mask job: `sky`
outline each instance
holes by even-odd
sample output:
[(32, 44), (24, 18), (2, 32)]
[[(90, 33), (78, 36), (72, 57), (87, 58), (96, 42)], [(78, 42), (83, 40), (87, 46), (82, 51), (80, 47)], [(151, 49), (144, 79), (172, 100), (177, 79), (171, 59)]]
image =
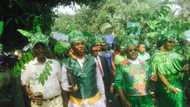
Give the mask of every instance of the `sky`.
[[(70, 3), (72, 4), (67, 6), (61, 5), (60, 5), (54, 8), (53, 10), (57, 15), (64, 14), (75, 15), (77, 10), (81, 8), (80, 7), (79, 5), (75, 3)], [(176, 16), (179, 15), (182, 9), (179, 5), (175, 4), (169, 4), (168, 6), (171, 8), (175, 16), (176, 14)], [(178, 0), (168, 0), (171, 2), (175, 2)], [(160, 1), (164, 1), (166, 0), (162, 0)]]
[(80, 10), (80, 6), (79, 5), (75, 3), (76, 4), (71, 3), (73, 4), (67, 6), (61, 5), (58, 6), (53, 9), (54, 12), (59, 15), (60, 14), (65, 14), (74, 15), (79, 8)]

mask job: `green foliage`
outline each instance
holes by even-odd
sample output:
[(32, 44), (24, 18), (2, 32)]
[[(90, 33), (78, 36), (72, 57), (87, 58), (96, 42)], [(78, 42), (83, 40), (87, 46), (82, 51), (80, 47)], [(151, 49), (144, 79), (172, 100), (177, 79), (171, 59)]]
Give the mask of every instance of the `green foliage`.
[(0, 38), (3, 31), (4, 25), (3, 27), (4, 23), (3, 21), (0, 21)]
[(21, 58), (20, 60), (19, 58), (19, 60), (13, 68), (12, 70), (11, 68), (11, 74), (16, 77), (21, 75), (21, 72), (23, 68), (24, 70), (24, 65), (33, 59), (32, 53), (33, 52), (29, 51), (25, 53), (24, 52)]
[(18, 28), (18, 32), (20, 32), (23, 36), (27, 37), (28, 41), (32, 44), (33, 47), (36, 43), (41, 42), (47, 44), (48, 44), (49, 40), (49, 37), (45, 36), (41, 31), (35, 32), (30, 32), (25, 30), (19, 29)]
[[(164, 36), (172, 35), (179, 39), (183, 36), (183, 32), (188, 29), (189, 29), (190, 25), (190, 21), (188, 17), (185, 17), (184, 12), (183, 10), (181, 16), (174, 16), (171, 10), (166, 3), (168, 1), (162, 2), (159, 0), (130, 0), (127, 2), (124, 0), (106, 0), (105, 2), (101, 4), (98, 8), (85, 7), (83, 6), (76, 15), (73, 16), (63, 15), (58, 18), (59, 22), (55, 22), (54, 28), (58, 28), (56, 24), (59, 23), (63, 22), (61, 26), (59, 26), (59, 29), (53, 29), (63, 32), (67, 32), (69, 28), (70, 27), (66, 27), (68, 26), (72, 26), (70, 28), (74, 29), (78, 29), (82, 31), (85, 31), (93, 33), (101, 33), (99, 34), (106, 33), (111, 33), (111, 31), (106, 32), (106, 31), (102, 30), (100, 30), (106, 26), (103, 25), (107, 24), (111, 24), (114, 32), (117, 36), (122, 36), (123, 38), (130, 39), (136, 39), (142, 41), (144, 41), (149, 47), (152, 46), (156, 46), (158, 40)], [(67, 18), (65, 17), (71, 17), (69, 18), (65, 19)], [(67, 28), (67, 30), (65, 29), (63, 28)]]
[(64, 55), (65, 52), (69, 52), (68, 51), (70, 48), (70, 44), (65, 42), (59, 42), (59, 41), (55, 43), (53, 50), (54, 51), (56, 55)]
[(51, 65), (52, 61), (47, 61), (45, 64), (45, 66), (42, 72), (42, 74), (41, 72), (38, 78), (38, 80), (43, 86), (45, 83), (48, 79), (51, 73), (52, 69), (50, 63)]

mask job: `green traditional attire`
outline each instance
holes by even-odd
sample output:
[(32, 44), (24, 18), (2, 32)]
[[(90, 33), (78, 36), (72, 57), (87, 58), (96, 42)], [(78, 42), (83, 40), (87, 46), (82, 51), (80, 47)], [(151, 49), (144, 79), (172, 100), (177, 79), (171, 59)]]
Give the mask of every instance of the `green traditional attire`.
[[(73, 82), (77, 84), (80, 88), (80, 90), (79, 90), (74, 93), (72, 93), (72, 96), (74, 96), (78, 98), (88, 98), (95, 95), (98, 91), (97, 88), (96, 83), (96, 79), (94, 75), (96, 75), (96, 64), (94, 60), (94, 57), (86, 56), (85, 58), (85, 62), (83, 63), (85, 63), (83, 68), (81, 68), (79, 63), (73, 59), (69, 59), (68, 64), (69, 68), (70, 68), (69, 72), (73, 75), (74, 79), (73, 79), (74, 81)], [(94, 82), (95, 84), (90, 84)]]
[[(70, 57), (69, 59), (68, 57), (66, 64), (68, 79), (68, 81), (71, 86), (71, 87), (75, 90), (70, 93), (68, 107), (106, 107), (104, 95), (101, 92), (103, 91), (100, 89), (104, 89), (102, 77), (100, 71), (98, 71), (98, 68), (96, 64), (95, 57), (94, 57), (90, 55), (86, 55), (82, 58), (78, 59), (79, 58), (74, 59)], [(83, 34), (81, 32), (77, 31), (73, 31), (69, 34), (70, 38), (71, 46), (76, 45), (78, 44), (76, 43), (83, 43), (85, 42), (85, 38)]]
[[(96, 63), (94, 57), (90, 56), (91, 55), (86, 55), (84, 58), (83, 66), (80, 65), (79, 61), (75, 60), (76, 59), (69, 58), (67, 63), (68, 69), (68, 74), (72, 75), (70, 79), (68, 79), (70, 84), (73, 86), (77, 86), (78, 88), (76, 91), (72, 92), (71, 92), (69, 100), (69, 107), (83, 107), (87, 106), (92, 107), (97, 107), (102, 106), (100, 107), (105, 107), (105, 103), (102, 95), (101, 94), (99, 89), (98, 86), (100, 79), (97, 77), (102, 78), (101, 75), (97, 76), (97, 72), (100, 72), (98, 71), (97, 70)], [(101, 79), (102, 83), (100, 84), (103, 84), (103, 82)]]
[(153, 75), (161, 74), (162, 75), (167, 79), (170, 85), (180, 89), (181, 91), (176, 94), (170, 91), (163, 83), (160, 79), (159, 77), (158, 80), (156, 84), (156, 91), (158, 107), (184, 107), (184, 100), (183, 89), (181, 79), (182, 81), (182, 74), (181, 70), (182, 70), (181, 64), (182, 58), (180, 55), (174, 52), (166, 52), (158, 51), (152, 56), (151, 60), (151, 64), (153, 71)]
[(149, 72), (150, 70), (147, 64), (143, 64), (139, 59), (137, 59), (133, 61), (131, 60), (129, 60), (129, 64), (125, 65), (119, 65), (121, 66), (117, 67), (117, 71), (115, 79), (115, 84), (116, 88), (121, 89), (123, 89), (125, 93), (125, 95), (129, 101), (132, 107), (154, 107), (154, 105), (151, 97), (148, 93), (148, 89), (147, 85), (148, 85)]

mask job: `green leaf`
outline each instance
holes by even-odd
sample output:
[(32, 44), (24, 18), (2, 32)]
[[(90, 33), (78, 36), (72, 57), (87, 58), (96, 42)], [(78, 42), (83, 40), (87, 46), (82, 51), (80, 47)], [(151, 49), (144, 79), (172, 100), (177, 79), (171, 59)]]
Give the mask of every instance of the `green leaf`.
[(0, 21), (0, 38), (4, 28), (4, 25), (3, 27), (4, 23), (3, 21)]
[(19, 32), (24, 36), (28, 38), (31, 38), (32, 35), (33, 34), (28, 31), (21, 29), (17, 29), (18, 33)]
[(53, 62), (51, 61), (47, 61), (46, 63), (45, 61), (45, 66), (42, 72), (42, 74), (41, 72), (38, 78), (38, 80), (43, 86), (45, 83), (48, 79), (51, 73), (50, 71), (52, 71), (51, 65), (49, 65)]

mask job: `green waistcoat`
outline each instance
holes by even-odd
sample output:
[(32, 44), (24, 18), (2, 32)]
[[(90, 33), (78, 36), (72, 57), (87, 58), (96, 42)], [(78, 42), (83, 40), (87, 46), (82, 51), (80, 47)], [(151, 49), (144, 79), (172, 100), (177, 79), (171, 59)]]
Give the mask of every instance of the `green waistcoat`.
[(94, 57), (89, 55), (86, 55), (85, 58), (84, 64), (82, 68), (80, 66), (78, 62), (79, 61), (77, 61), (73, 59), (69, 58), (67, 64), (68, 64), (68, 68), (69, 68), (68, 72), (72, 74), (72, 77), (75, 84), (77, 84), (77, 85), (79, 89), (75, 92), (71, 93), (71, 95), (77, 98), (82, 98), (84, 99), (92, 97), (98, 92), (97, 86), (96, 71), (96, 65)]

